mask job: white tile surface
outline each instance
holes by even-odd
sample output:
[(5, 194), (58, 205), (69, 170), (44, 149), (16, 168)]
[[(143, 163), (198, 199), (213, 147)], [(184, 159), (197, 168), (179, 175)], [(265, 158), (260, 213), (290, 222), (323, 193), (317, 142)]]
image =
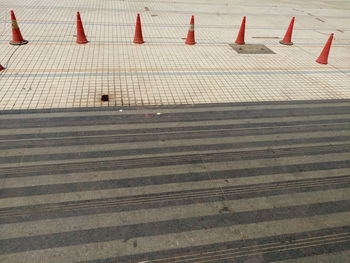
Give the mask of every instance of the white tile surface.
[[(350, 1), (280, 1), (274, 0), (258, 1), (254, 0), (238, 1), (218, 0), (214, 2), (205, 0), (175, 1), (171, 0), (151, 1), (63, 0), (59, 1), (47, 0), (0, 0), (0, 63), (8, 69), (0, 73), (0, 109), (23, 109), (108, 106), (121, 105), (156, 105), (231, 102), (324, 99), (350, 98)], [(228, 45), (235, 40), (243, 15), (247, 15), (246, 42), (265, 44), (277, 54), (262, 55), (239, 55)], [(11, 37), (9, 14), (10, 8), (15, 11), (23, 36), (31, 42), (27, 45), (18, 47), (7, 44)], [(75, 45), (75, 11), (80, 11), (88, 38), (91, 42), (86, 45)], [(333, 31), (335, 35), (328, 65), (320, 65), (315, 62), (329, 36)], [(145, 45), (136, 45), (132, 43), (135, 19), (138, 11), (141, 15)], [(182, 38), (186, 37), (191, 14), (195, 14), (197, 46), (186, 46)], [(282, 46), (278, 42), (283, 36), (292, 16), (296, 17), (295, 28), (293, 36), (294, 46)], [(101, 94), (109, 94), (110, 102), (100, 102)]]

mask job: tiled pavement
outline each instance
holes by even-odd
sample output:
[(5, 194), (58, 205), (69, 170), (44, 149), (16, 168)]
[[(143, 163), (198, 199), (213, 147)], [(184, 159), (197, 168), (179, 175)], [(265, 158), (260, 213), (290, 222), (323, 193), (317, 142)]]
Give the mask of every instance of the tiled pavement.
[(193, 262), (350, 262), (350, 100), (336, 100), (332, 101), (318, 101), (234, 104), (216, 104), (176, 107), (73, 109), (32, 111), (2, 111), (0, 117), (0, 262), (31, 263), (46, 262), (87, 262), (92, 263), (123, 262)]
[[(0, 0), (0, 61), (7, 69), (0, 73), (0, 109), (27, 109), (114, 106), (157, 105), (265, 101), (324, 99), (350, 99), (350, 1), (296, 0), (292, 1), (270, 0), (261, 1), (251, 0), (228, 1), (224, 0), (209, 1), (205, 0), (182, 1), (172, 0), (153, 1), (130, 0), (126, 1), (96, 0)], [(247, 18), (246, 42), (252, 44), (264, 44), (276, 54), (255, 55), (238, 54), (229, 46), (236, 37), (241, 20), (245, 14)], [(28, 45), (16, 47), (7, 44), (11, 38), (9, 10), (14, 9), (24, 37), (30, 41)], [(80, 11), (90, 43), (86, 45), (75, 45), (75, 11)], [(320, 65), (315, 62), (331, 32), (336, 34), (328, 65)], [(145, 45), (132, 44), (136, 14), (140, 12), (142, 17)], [(191, 14), (195, 14), (197, 46), (186, 46), (183, 39), (187, 33)], [(295, 28), (293, 36), (294, 46), (279, 45), (292, 16), (296, 17)], [(110, 102), (101, 102), (100, 98), (104, 93), (110, 96)]]

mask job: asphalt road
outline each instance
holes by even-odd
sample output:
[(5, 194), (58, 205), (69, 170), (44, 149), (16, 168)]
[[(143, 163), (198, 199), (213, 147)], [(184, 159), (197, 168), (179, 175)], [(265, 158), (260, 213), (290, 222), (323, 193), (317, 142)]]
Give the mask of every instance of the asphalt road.
[(172, 107), (78, 109), (27, 111), (0, 111), (0, 262), (87, 262), (91, 263), (124, 262), (295, 262), (346, 262), (350, 257), (350, 100), (332, 101), (308, 101), (238, 104), (220, 104)]

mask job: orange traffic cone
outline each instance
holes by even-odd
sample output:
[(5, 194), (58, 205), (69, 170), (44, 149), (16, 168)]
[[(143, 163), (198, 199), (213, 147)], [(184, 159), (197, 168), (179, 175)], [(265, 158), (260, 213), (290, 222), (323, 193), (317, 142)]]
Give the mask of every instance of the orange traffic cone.
[(81, 19), (80, 13), (78, 11), (77, 13), (77, 38), (76, 43), (79, 44), (84, 44), (88, 43), (88, 41), (85, 34), (83, 26)]
[(317, 63), (324, 64), (328, 64), (328, 58), (332, 42), (334, 34), (332, 33), (329, 38), (322, 51), (320, 55), (316, 61)]
[(283, 40), (280, 41), (280, 44), (287, 45), (293, 45), (292, 38), (293, 29), (295, 18), (296, 17), (293, 17), (290, 23), (286, 33), (283, 39)]
[(0, 71), (6, 70), (5, 69), (0, 63)]
[(11, 13), (12, 29), (12, 41), (10, 41), (10, 44), (13, 45), (23, 45), (28, 43), (28, 41), (23, 39), (22, 35), (17, 22), (14, 12), (11, 9)]
[(135, 34), (133, 43), (139, 44), (143, 44), (144, 42), (142, 32), (142, 28), (141, 23), (140, 16), (141, 15), (137, 14), (136, 26), (135, 30)]
[(185, 44), (189, 45), (193, 45), (196, 44), (195, 40), (194, 23), (194, 16), (192, 15), (190, 23), (190, 26), (187, 36), (185, 43)]
[(244, 41), (245, 35), (245, 28), (246, 20), (246, 16), (243, 17), (243, 18), (239, 32), (239, 33), (235, 42), (235, 43), (239, 45), (244, 45), (245, 43), (245, 39)]

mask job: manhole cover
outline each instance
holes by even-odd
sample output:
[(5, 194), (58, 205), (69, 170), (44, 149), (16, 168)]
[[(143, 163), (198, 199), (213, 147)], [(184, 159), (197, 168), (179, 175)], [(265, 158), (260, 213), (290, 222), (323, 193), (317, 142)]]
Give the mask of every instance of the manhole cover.
[(229, 46), (233, 48), (237, 53), (244, 54), (276, 54), (272, 50), (268, 48), (264, 45), (260, 44), (249, 44), (241, 45), (233, 44), (229, 44)]

